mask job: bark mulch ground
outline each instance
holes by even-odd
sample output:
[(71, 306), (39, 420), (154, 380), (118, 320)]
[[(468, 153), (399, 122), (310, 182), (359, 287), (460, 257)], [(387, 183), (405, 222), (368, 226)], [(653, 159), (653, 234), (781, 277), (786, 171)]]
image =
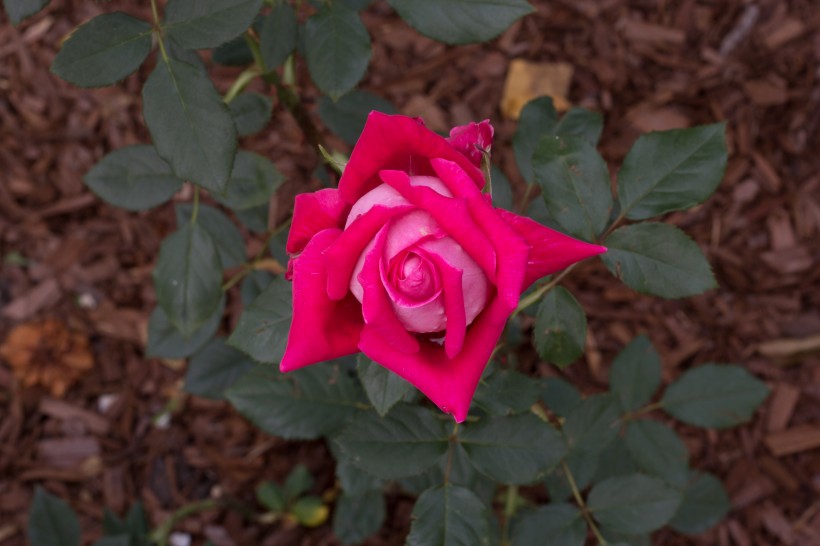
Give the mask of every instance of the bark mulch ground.
[[(712, 262), (721, 288), (699, 297), (675, 302), (637, 295), (616, 281), (600, 264), (585, 265), (568, 280), (589, 315), (590, 333), (586, 358), (564, 373), (588, 394), (604, 389), (611, 357), (637, 333), (647, 333), (662, 354), (666, 383), (690, 366), (709, 361), (742, 363), (768, 383), (774, 392), (751, 424), (724, 433), (679, 427), (691, 451), (694, 466), (716, 473), (725, 481), (733, 503), (728, 519), (702, 536), (685, 538), (665, 532), (655, 534), (655, 545), (820, 545), (820, 146), (820, 7), (815, 0), (690, 0), (651, 2), (636, 0), (555, 0), (535, 2), (539, 13), (521, 20), (491, 44), (453, 48), (420, 37), (379, 1), (364, 16), (374, 42), (374, 56), (363, 87), (393, 101), (404, 113), (423, 116), (434, 130), (489, 117), (497, 127), (496, 158), (517, 187), (521, 187), (509, 144), (515, 124), (502, 118), (499, 105), (510, 60), (568, 62), (573, 68), (569, 102), (603, 112), (607, 118), (601, 148), (615, 168), (640, 132), (726, 120), (732, 159), (717, 195), (701, 207), (667, 217), (697, 240)], [(148, 15), (146, 8), (122, 1), (99, 3), (54, 0), (49, 9), (16, 28), (0, 25), (0, 342), (15, 325), (33, 320), (55, 346), (38, 354), (42, 373), (61, 378), (51, 392), (22, 385), (12, 377), (12, 363), (0, 360), (0, 546), (22, 546), (27, 510), (36, 483), (69, 500), (80, 514), (88, 540), (98, 536), (103, 505), (120, 513), (139, 498), (155, 524), (183, 503), (218, 493), (251, 501), (253, 486), (263, 479), (282, 479), (296, 463), (304, 463), (316, 477), (314, 494), (333, 489), (333, 466), (322, 442), (291, 443), (260, 433), (225, 404), (180, 395), (184, 363), (144, 357), (146, 320), (155, 303), (150, 274), (161, 239), (175, 227), (170, 205), (145, 213), (128, 213), (105, 205), (82, 185), (82, 175), (106, 153), (121, 146), (149, 141), (140, 112), (140, 88), (149, 71), (145, 68), (116, 87), (83, 91), (60, 81), (47, 70), (63, 37), (75, 26), (98, 12), (118, 10)], [(187, 520), (179, 526), (201, 544), (206, 536), (218, 545), (333, 545), (329, 524), (313, 530), (248, 524), (231, 512), (213, 511)], [(273, 159), (288, 178), (281, 202), (319, 184), (310, 178), (318, 159), (293, 120), (280, 106), (266, 130), (242, 144)], [(408, 531), (411, 500), (397, 493), (388, 496), (389, 520), (369, 546), (400, 545)], [(166, 427), (152, 421), (171, 401), (182, 403)], [(213, 72), (223, 92), (237, 71), (218, 67)], [(225, 329), (236, 321), (238, 296), (232, 293)], [(531, 358), (530, 367), (539, 374), (556, 373)], [(309, 109), (315, 106), (316, 92), (303, 89)], [(258, 237), (248, 235), (250, 253), (262, 244)], [(332, 146), (345, 150), (344, 144), (326, 135)], [(64, 379), (74, 374), (80, 378), (72, 387)], [(83, 370), (90, 355), (93, 371)]]

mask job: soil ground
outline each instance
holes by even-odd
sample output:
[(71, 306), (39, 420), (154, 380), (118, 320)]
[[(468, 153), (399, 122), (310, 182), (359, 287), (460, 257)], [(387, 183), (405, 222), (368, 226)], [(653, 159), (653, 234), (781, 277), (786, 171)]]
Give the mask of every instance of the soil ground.
[[(534, 2), (538, 12), (519, 22), (490, 44), (451, 48), (420, 37), (380, 0), (363, 16), (374, 41), (374, 55), (363, 87), (392, 101), (403, 113), (423, 116), (434, 130), (488, 117), (496, 126), (495, 158), (520, 189), (510, 147), (515, 122), (503, 118), (499, 106), (510, 60), (564, 62), (574, 67), (568, 101), (603, 112), (607, 120), (601, 145), (614, 169), (640, 132), (726, 120), (731, 154), (726, 176), (715, 197), (696, 209), (667, 217), (697, 240), (712, 263), (721, 288), (692, 299), (674, 302), (636, 295), (611, 276), (599, 262), (583, 266), (567, 280), (589, 315), (590, 333), (586, 357), (563, 373), (588, 394), (604, 389), (610, 360), (636, 333), (647, 333), (662, 354), (666, 383), (691, 366), (709, 361), (741, 363), (768, 383), (774, 392), (750, 424), (724, 433), (681, 427), (695, 466), (718, 474), (726, 483), (733, 505), (727, 520), (700, 537), (682, 537), (666, 531), (655, 534), (655, 545), (820, 545), (820, 123), (820, 6), (816, 0), (554, 0)], [(96, 364), (61, 399), (15, 382), (8, 362), (0, 362), (0, 546), (22, 546), (27, 507), (37, 483), (70, 501), (81, 515), (86, 541), (99, 537), (102, 506), (121, 512), (136, 499), (142, 500), (155, 524), (180, 505), (217, 493), (252, 501), (252, 487), (262, 479), (282, 479), (295, 464), (304, 463), (316, 477), (314, 494), (333, 488), (333, 466), (321, 442), (288, 442), (259, 433), (226, 404), (186, 397), (166, 428), (151, 422), (179, 392), (185, 364), (144, 357), (146, 319), (156, 303), (150, 275), (161, 239), (175, 227), (170, 205), (145, 213), (130, 213), (107, 206), (85, 188), (81, 176), (108, 151), (149, 140), (140, 112), (140, 90), (153, 61), (115, 88), (78, 90), (48, 72), (61, 40), (74, 27), (97, 13), (119, 10), (148, 17), (148, 6), (122, 1), (56, 0), (44, 11), (16, 28), (0, 19), (0, 334), (0, 342), (17, 323), (51, 317), (80, 335), (65, 342), (80, 353), (87, 342)], [(311, 530), (248, 524), (233, 512), (213, 511), (185, 520), (179, 527), (201, 545), (207, 537), (218, 545), (335, 545), (329, 524)], [(310, 176), (319, 160), (288, 113), (278, 106), (267, 129), (241, 144), (271, 158), (288, 178), (279, 209), (286, 208), (294, 193), (319, 187)], [(408, 530), (412, 500), (395, 492), (388, 496), (388, 521), (368, 546), (401, 545)], [(218, 66), (211, 72), (224, 92), (238, 71)], [(225, 328), (236, 322), (239, 296), (232, 294)], [(317, 93), (307, 85), (300, 91), (313, 111)], [(541, 375), (557, 373), (531, 358), (530, 367)], [(255, 252), (263, 241), (248, 233), (248, 251)], [(344, 150), (346, 145), (328, 136), (331, 146)]]

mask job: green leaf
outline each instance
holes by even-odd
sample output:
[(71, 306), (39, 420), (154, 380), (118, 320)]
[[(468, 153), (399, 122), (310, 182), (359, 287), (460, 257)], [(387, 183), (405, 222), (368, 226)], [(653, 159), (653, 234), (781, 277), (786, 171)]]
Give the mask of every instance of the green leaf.
[(275, 277), (266, 271), (254, 270), (241, 282), (240, 291), (242, 306), (246, 307), (252, 303), (270, 284)]
[(228, 346), (223, 338), (214, 338), (191, 358), (187, 368), (184, 387), (185, 391), (198, 396), (219, 400), (224, 398), (225, 391), (229, 388), (242, 376), (252, 369), (254, 365), (253, 361), (244, 354)]
[(567, 233), (588, 241), (593, 241), (606, 227), (612, 205), (612, 200), (608, 170), (604, 160), (591, 144), (581, 137), (575, 136), (546, 136), (541, 138), (535, 150), (532, 160), (535, 181), (539, 186), (550, 214)]
[(477, 496), (468, 489), (450, 484), (425, 491), (418, 499), (412, 513), (412, 526), (407, 541), (407, 546), (490, 546), (489, 515), (488, 510)]
[(512, 140), (513, 149), (518, 167), (521, 174), (528, 183), (534, 183), (535, 179), (532, 164), (532, 157), (541, 138), (548, 135), (553, 136), (578, 136), (583, 138), (593, 146), (597, 146), (603, 127), (603, 118), (601, 114), (578, 108), (572, 108), (559, 120), (551, 97), (543, 96), (532, 100), (525, 105), (521, 112), (515, 134)]
[(491, 164), (492, 196), (492, 202), (494, 207), (498, 208), (502, 208), (512, 212), (516, 212), (516, 206), (513, 195), (512, 186), (508, 178), (502, 170), (496, 164)]
[(256, 361), (268, 364), (280, 362), (286, 347), (292, 316), (291, 300), (292, 300), (291, 284), (283, 279), (277, 277), (268, 286), (242, 313), (235, 329), (228, 339), (228, 344), (248, 354)]
[[(567, 465), (576, 485), (579, 490), (585, 489), (592, 481), (599, 467), (601, 456), (601, 452), (587, 452), (571, 451), (564, 461)], [(546, 476), (545, 483), (551, 500), (558, 501), (569, 499), (572, 495), (572, 489), (562, 464), (557, 467)]]
[(659, 479), (640, 474), (634, 474), (627, 476), (611, 478), (595, 485), (589, 493), (587, 505), (594, 518), (604, 526), (619, 532), (634, 534), (648, 533), (660, 528), (671, 520), (682, 500), (682, 495)]
[(228, 66), (247, 66), (254, 62), (253, 54), (243, 34), (236, 37), (220, 45), (212, 51), (211, 60), (215, 63)]
[(607, 541), (609, 546), (652, 546), (651, 536), (648, 534), (637, 535), (617, 532), (607, 528), (600, 528), (601, 534)]
[(353, 496), (357, 496), (365, 493), (369, 491), (377, 490), (381, 491), (383, 485), (383, 481), (373, 476), (352, 463), (349, 458), (335, 442), (328, 443), (336, 459), (336, 475), (342, 490), (347, 494)]
[(705, 364), (689, 370), (668, 388), (660, 402), (664, 410), (676, 418), (691, 425), (707, 428), (728, 428), (744, 423), (750, 419), (759, 405), (765, 400), (769, 393), (768, 386), (740, 366), (725, 364)]
[(182, 187), (183, 181), (179, 179), (151, 145), (134, 145), (121, 148), (104, 156), (84, 177), (84, 182), (94, 193), (107, 202), (118, 207), (133, 211), (146, 210), (165, 202)]
[(532, 158), (536, 148), (542, 137), (546, 135), (554, 135), (553, 131), (558, 119), (558, 114), (555, 108), (551, 97), (543, 96), (532, 100), (525, 105), (520, 114), (515, 134), (512, 140), (514, 154), (519, 171), (527, 183), (535, 183), (535, 177), (532, 164)]
[(41, 487), (37, 485), (28, 515), (28, 536), (31, 546), (79, 546), (81, 541), (81, 530), (77, 516), (68, 504), (59, 498), (48, 493)]
[(232, 101), (228, 105), (236, 127), (239, 136), (248, 136), (263, 130), (267, 125), (270, 120), (272, 111), (272, 100), (270, 97), (256, 93), (242, 93)]
[(700, 534), (711, 528), (723, 519), (729, 511), (731, 504), (727, 493), (719, 479), (710, 473), (693, 472), (684, 493), (683, 500), (674, 517), (670, 522), (670, 526), (677, 531), (688, 534)]
[(224, 312), (225, 300), (223, 295), (217, 308), (201, 326), (187, 337), (182, 335), (170, 321), (160, 306), (156, 306), (148, 321), (148, 340), (146, 350), (146, 356), (176, 359), (188, 357), (204, 346), (207, 341), (211, 339), (218, 329)]
[(106, 536), (101, 538), (95, 542), (93, 546), (130, 546), (131, 542), (131, 538), (126, 534), (119, 534), (121, 535)]
[(649, 339), (645, 335), (640, 335), (631, 341), (615, 359), (610, 372), (610, 383), (612, 392), (619, 398), (623, 412), (634, 412), (650, 401), (651, 397), (658, 388), (661, 381), (661, 364), (660, 357)]
[(171, 322), (184, 337), (189, 337), (210, 318), (218, 307), (223, 294), (221, 286), (222, 278), (222, 269), (216, 245), (208, 232), (198, 224), (188, 224), (183, 225), (163, 241), (153, 275), (154, 283), (159, 304)]
[(550, 377), (542, 380), (542, 387), (541, 398), (550, 409), (560, 416), (565, 417), (572, 409), (576, 405), (582, 400), (580, 392), (575, 387), (565, 380), (559, 377)]
[(564, 424), (563, 431), (571, 452), (601, 452), (617, 436), (620, 424), (618, 406), (617, 402), (611, 394), (591, 396), (573, 407), (567, 415)]
[(533, 12), (533, 7), (524, 0), (388, 0), (389, 4), (415, 29), (426, 36), (448, 44), (459, 44), (485, 42), (495, 38), (520, 18)]
[(360, 354), (357, 359), (357, 371), (368, 398), (380, 416), (384, 417), (393, 406), (413, 390), (413, 386), (396, 374), (369, 359), (366, 355)]
[(335, 100), (351, 90), (363, 78), (371, 56), (371, 45), (369, 35), (357, 12), (338, 2), (324, 6), (318, 13), (309, 18), (305, 26), (306, 60), (312, 79), (321, 90)]
[(640, 470), (650, 475), (658, 477), (673, 486), (682, 487), (686, 483), (689, 471), (688, 467), (689, 453), (686, 446), (673, 430), (658, 422), (649, 420), (642, 420), (629, 423), (626, 430), (625, 440), (628, 450), (636, 462)]
[(49, 0), (4, 0), (4, 6), (7, 14), (12, 24), (16, 26), (23, 20), (35, 14), (44, 8), (49, 2)]
[(236, 129), (229, 111), (207, 76), (193, 65), (170, 58), (167, 62), (159, 62), (143, 87), (143, 109), (145, 121), (160, 156), (167, 161), (178, 176), (216, 193), (224, 192), (228, 183), (236, 149)]
[(318, 103), (318, 112), (321, 119), (328, 128), (349, 144), (355, 144), (363, 129), (368, 116), (372, 110), (390, 114), (398, 113), (397, 109), (387, 100), (366, 91), (354, 90), (335, 101), (326, 96), (321, 96)]
[(327, 519), (329, 509), (321, 498), (313, 496), (306, 496), (300, 498), (293, 503), (289, 513), (300, 525), (307, 527), (317, 527), (323, 524)]
[(63, 79), (81, 87), (96, 87), (110, 85), (125, 78), (139, 67), (151, 51), (152, 41), (152, 28), (149, 23), (119, 12), (99, 15), (75, 29), (57, 54), (51, 66), (51, 71)]
[(618, 436), (602, 451), (598, 455), (599, 463), (589, 482), (599, 482), (613, 477), (633, 474), (639, 471), (638, 466), (629, 450), (623, 437)]
[(618, 176), (618, 194), (622, 215), (633, 220), (647, 219), (670, 211), (687, 209), (702, 202), (712, 194), (722, 179), (727, 160), (727, 151), (725, 139), (725, 122), (688, 129), (678, 129), (651, 133), (641, 136), (630, 151), (624, 161)]
[(226, 397), (238, 411), (267, 433), (289, 439), (314, 439), (338, 430), (346, 420), (358, 411), (359, 391), (356, 384), (345, 371), (341, 371), (338, 365), (325, 363), (286, 374), (280, 374), (267, 365), (261, 365), (238, 380), (226, 393)]
[(709, 264), (697, 244), (682, 231), (670, 225), (658, 223), (644, 223), (626, 226), (616, 230), (605, 241), (608, 251), (600, 256), (610, 272), (636, 291), (651, 294), (670, 299), (686, 297), (700, 294), (717, 286)]
[[(231, 220), (223, 213), (217, 209), (200, 203), (196, 222), (209, 234), (216, 246), (220, 261), (223, 268), (230, 268), (238, 266), (246, 262), (245, 244), (241, 234)], [(177, 203), (175, 207), (177, 225), (183, 225), (190, 222), (193, 209), (192, 203)]]
[(543, 360), (561, 367), (566, 367), (582, 355), (586, 336), (586, 317), (583, 309), (571, 293), (564, 288), (559, 286), (551, 290), (542, 300), (539, 305), (534, 330), (534, 341), (539, 354)]
[(385, 522), (386, 510), (384, 495), (381, 491), (369, 491), (359, 495), (350, 495), (344, 492), (337, 501), (333, 518), (333, 531), (337, 538), (344, 544), (358, 544), (377, 532)]
[(188, 49), (202, 49), (215, 47), (239, 35), (251, 25), (262, 4), (262, 0), (209, 0), (205, 2), (197, 0), (171, 0), (165, 9), (164, 31), (182, 47)]
[(537, 380), (515, 371), (502, 370), (493, 374), (487, 379), (480, 382), (473, 401), (476, 405), (491, 415), (504, 415), (526, 411), (538, 400), (541, 389)]
[(258, 485), (255, 492), (258, 502), (268, 510), (278, 514), (282, 513), (285, 510), (287, 502), (285, 498), (284, 492), (280, 486), (273, 482), (265, 481)]
[(494, 480), (509, 484), (528, 484), (534, 482), (552, 467), (559, 463), (566, 453), (566, 447), (560, 433), (531, 413), (511, 416), (503, 416), (483, 419), (476, 424), (465, 428), (459, 436), (459, 440), (467, 451), (475, 468)]
[(287, 477), (284, 484), (285, 495), (288, 500), (292, 500), (307, 492), (313, 486), (313, 477), (304, 465), (300, 464), (294, 467)]
[(542, 546), (546, 544), (553, 546), (583, 546), (587, 535), (587, 526), (580, 511), (575, 506), (564, 503), (552, 503), (526, 513), (517, 520), (513, 529), (512, 540), (512, 546)]
[(222, 195), (214, 195), (215, 199), (222, 204), (236, 211), (249, 209), (268, 204), (274, 192), (285, 179), (272, 162), (263, 156), (241, 149), (236, 156), (226, 193)]
[(256, 233), (264, 233), (268, 231), (269, 215), (269, 206), (268, 203), (244, 210), (234, 210), (236, 217), (250, 230)]
[(353, 463), (375, 476), (385, 479), (396, 479), (417, 474), (434, 465), (448, 449), (448, 433), (444, 424), (435, 413), (421, 407), (402, 404), (398, 404), (384, 419), (375, 413), (364, 413), (338, 436), (337, 442), (350, 458)]
[(298, 22), (296, 12), (288, 3), (277, 3), (263, 21), (260, 32), (260, 50), (264, 64), (267, 70), (272, 70), (282, 65), (296, 48), (298, 35)]

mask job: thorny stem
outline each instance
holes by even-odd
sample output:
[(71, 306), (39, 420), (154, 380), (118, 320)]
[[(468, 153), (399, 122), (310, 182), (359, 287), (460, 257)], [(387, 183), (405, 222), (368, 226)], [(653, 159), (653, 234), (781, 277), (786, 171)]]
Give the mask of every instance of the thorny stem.
[(504, 512), (504, 519), (502, 523), (502, 546), (510, 546), (509, 531), (510, 523), (517, 509), (518, 501), (518, 486), (514, 485), (509, 485), (506, 492)]
[(570, 486), (574, 499), (580, 508), (584, 517), (597, 540), (600, 546), (607, 546), (607, 542), (598, 529), (581, 495), (577, 485), (569, 467), (564, 460), (562, 463), (562, 468)]
[(155, 529), (151, 536), (151, 540), (159, 546), (167, 546), (169, 542), (169, 537), (175, 525), (184, 519), (197, 513), (217, 508), (220, 504), (218, 500), (214, 499), (206, 499), (201, 501), (191, 503), (180, 508), (172, 514), (162, 525)]
[(525, 298), (521, 299), (517, 307), (512, 313), (511, 318), (515, 317), (522, 311), (538, 302), (542, 298), (560, 282), (576, 266), (573, 264), (564, 270), (549, 282), (543, 285), (527, 296)]

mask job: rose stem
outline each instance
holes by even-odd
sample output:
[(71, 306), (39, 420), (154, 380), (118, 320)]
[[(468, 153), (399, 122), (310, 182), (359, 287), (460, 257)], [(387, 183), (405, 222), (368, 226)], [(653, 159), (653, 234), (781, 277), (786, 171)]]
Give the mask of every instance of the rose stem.
[(569, 467), (565, 461), (562, 461), (562, 468), (568, 481), (573, 494), (574, 499), (579, 506), (583, 515), (594, 535), (598, 541), (600, 546), (607, 546), (607, 542), (601, 534), (596, 525), (581, 495), (577, 485)]

